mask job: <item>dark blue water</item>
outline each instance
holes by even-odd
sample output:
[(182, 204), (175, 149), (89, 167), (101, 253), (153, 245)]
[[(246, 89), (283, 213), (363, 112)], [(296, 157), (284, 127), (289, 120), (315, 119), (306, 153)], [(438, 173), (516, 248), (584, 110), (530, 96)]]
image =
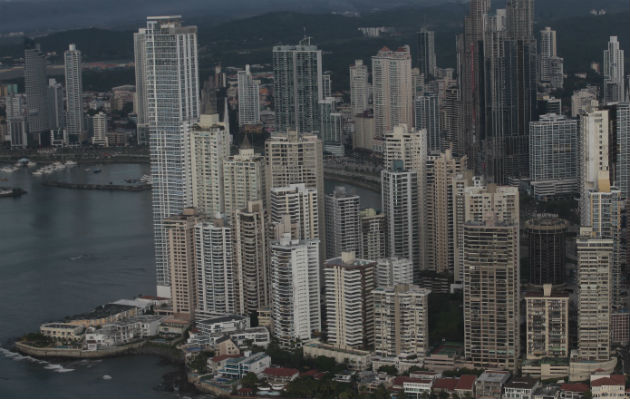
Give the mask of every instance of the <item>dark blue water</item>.
[[(0, 397), (99, 397), (103, 398), (168, 397), (173, 395), (160, 388), (163, 375), (176, 371), (176, 366), (166, 364), (156, 357), (144, 356), (114, 358), (94, 361), (40, 361), (9, 352), (7, 343), (25, 333), (36, 331), (42, 322), (57, 320), (67, 315), (86, 311), (98, 305), (121, 298), (132, 298), (139, 294), (155, 294), (155, 277), (153, 264), (150, 192), (116, 192), (62, 189), (41, 186), (43, 178), (86, 183), (106, 183), (123, 184), (125, 179), (137, 179), (148, 172), (148, 166), (132, 164), (102, 166), (100, 175), (81, 167), (65, 170), (46, 177), (33, 177), (26, 168), (11, 174), (0, 174), (0, 179), (8, 177), (8, 182), (0, 182), (0, 186), (18, 186), (29, 192), (18, 199), (0, 198), (0, 342), (4, 348), (0, 348)], [(380, 207), (380, 194), (342, 184), (361, 196), (361, 207)], [(330, 193), (338, 182), (326, 182), (326, 191)], [(111, 380), (102, 379), (106, 375), (111, 376)]]
[[(34, 177), (25, 169), (9, 175), (3, 173), (0, 178), (8, 178), (8, 182), (0, 182), (0, 186), (20, 186), (29, 193), (17, 199), (0, 197), (0, 342), (5, 348), (8, 341), (25, 333), (37, 330), (40, 323), (61, 318), (119, 298), (132, 298), (140, 293), (153, 294), (155, 286), (152, 249), (150, 192), (119, 192), (85, 191), (44, 187), (39, 183), (43, 178)], [(0, 397), (161, 397), (170, 395), (158, 389), (164, 374), (175, 371), (176, 366), (165, 364), (157, 357), (127, 357), (88, 362), (84, 361), (43, 363), (0, 350)], [(54, 178), (77, 182), (122, 183), (127, 178), (140, 178), (148, 169), (142, 165), (113, 165), (102, 167), (102, 174), (93, 174), (80, 167), (55, 173)], [(112, 380), (104, 380), (103, 375), (110, 375)]]

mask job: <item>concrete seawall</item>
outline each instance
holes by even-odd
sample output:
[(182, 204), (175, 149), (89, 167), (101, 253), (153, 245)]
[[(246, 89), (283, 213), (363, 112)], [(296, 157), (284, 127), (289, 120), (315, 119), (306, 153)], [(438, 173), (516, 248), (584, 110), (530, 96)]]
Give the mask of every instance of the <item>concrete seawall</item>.
[(55, 181), (44, 181), (41, 185), (52, 187), (64, 188), (68, 189), (87, 190), (121, 191), (126, 191), (135, 192), (142, 191), (151, 190), (151, 185), (147, 184), (137, 185), (126, 185), (104, 184), (88, 184), (74, 183)]
[(35, 357), (46, 358), (46, 357), (55, 358), (102, 358), (115, 356), (129, 353), (131, 351), (142, 347), (146, 342), (140, 342), (129, 344), (111, 349), (107, 349), (92, 351), (88, 351), (80, 349), (50, 348), (42, 348), (28, 345), (22, 342), (16, 342), (15, 346), (17, 350), (25, 354)]

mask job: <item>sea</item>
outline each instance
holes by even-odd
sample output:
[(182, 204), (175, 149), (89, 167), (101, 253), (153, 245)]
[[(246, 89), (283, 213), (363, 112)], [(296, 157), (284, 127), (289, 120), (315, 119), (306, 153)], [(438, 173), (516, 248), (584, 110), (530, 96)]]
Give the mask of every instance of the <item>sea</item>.
[[(119, 299), (155, 293), (155, 279), (153, 259), (150, 191), (138, 192), (79, 190), (42, 186), (44, 178), (75, 183), (124, 184), (127, 179), (138, 179), (148, 173), (148, 166), (140, 164), (111, 164), (67, 168), (42, 177), (32, 176), (33, 168), (23, 168), (11, 173), (0, 173), (0, 186), (20, 187), (28, 193), (18, 198), (0, 198), (0, 398), (14, 397), (105, 398), (159, 398), (181, 397), (168, 382), (167, 377), (177, 373), (179, 367), (154, 356), (129, 356), (96, 360), (40, 360), (13, 352), (10, 344), (25, 333), (36, 332), (41, 323), (58, 320), (66, 316), (87, 311), (99, 305)], [(340, 185), (361, 196), (361, 208), (380, 208), (380, 194), (361, 188), (328, 180), (325, 184), (327, 193)]]

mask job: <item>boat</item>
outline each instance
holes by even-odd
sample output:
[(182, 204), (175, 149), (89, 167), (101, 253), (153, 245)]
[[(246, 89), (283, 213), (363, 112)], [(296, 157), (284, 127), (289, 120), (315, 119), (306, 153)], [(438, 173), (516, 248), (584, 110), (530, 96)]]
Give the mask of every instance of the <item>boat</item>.
[(27, 166), (31, 168), (36, 166), (37, 164), (37, 163), (32, 161), (28, 161)]
[(96, 174), (101, 172), (102, 170), (100, 168), (96, 168), (93, 170), (93, 174), (94, 173)]
[(77, 162), (72, 160), (69, 160), (65, 162), (65, 166), (68, 167), (73, 167), (77, 166)]
[(43, 175), (43, 171), (41, 170), (37, 170), (32, 173), (35, 176), (39, 176)]

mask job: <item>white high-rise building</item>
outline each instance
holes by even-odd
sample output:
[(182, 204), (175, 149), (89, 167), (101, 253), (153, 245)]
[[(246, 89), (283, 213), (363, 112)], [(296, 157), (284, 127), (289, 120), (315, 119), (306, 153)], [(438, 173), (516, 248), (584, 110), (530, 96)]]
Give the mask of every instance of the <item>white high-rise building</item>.
[(216, 114), (214, 119), (206, 115), (201, 115), (201, 119), (198, 125), (194, 126), (192, 133), (192, 145), (190, 162), (192, 187), (192, 203), (199, 213), (211, 217), (218, 213), (224, 214), (225, 210), (224, 203), (224, 194), (223, 163), (226, 158), (230, 156), (231, 136), (226, 126), (216, 121)]
[(544, 83), (550, 83), (552, 88), (562, 88), (564, 75), (563, 58), (557, 56), (556, 31), (551, 29), (550, 27), (546, 27), (545, 29), (540, 31), (540, 48), (539, 71), (539, 80)]
[(577, 239), (577, 256), (578, 270), (577, 274), (578, 292), (578, 351), (580, 358), (596, 361), (604, 361), (609, 360), (611, 351), (610, 334), (610, 320), (612, 297), (611, 284), (612, 278), (611, 274), (613, 263), (613, 239), (597, 239), (590, 228), (581, 228), (580, 235)]
[(599, 106), (598, 95), (598, 90), (596, 86), (587, 86), (587, 87), (573, 92), (571, 99), (571, 117), (574, 118), (578, 117), (584, 113), (589, 113), (597, 110)]
[(194, 225), (195, 245), (195, 296), (196, 302), (195, 316), (197, 320), (206, 318), (219, 314), (231, 314), (239, 312), (236, 296), (237, 297), (235, 270), (233, 261), (232, 229), (226, 226), (223, 218), (217, 218), (211, 221), (200, 220)]
[[(426, 249), (427, 241), (425, 219), (426, 221), (425, 204), (427, 149), (427, 139), (426, 130), (417, 130), (402, 124), (394, 127), (391, 132), (387, 132), (384, 137), (383, 143), (384, 167), (387, 169), (393, 169), (394, 165), (402, 161), (402, 166), (405, 170), (415, 172), (417, 193), (415, 196), (417, 203), (415, 206), (418, 214), (418, 244), (413, 245), (418, 249), (420, 257), (418, 261), (420, 269), (424, 269), (426, 262)], [(388, 253), (389, 257), (398, 254)], [(417, 260), (413, 260), (415, 264)], [(391, 242), (392, 239), (387, 239)], [(401, 167), (399, 164), (397, 168)]]
[(387, 253), (386, 229), (386, 216), (382, 213), (377, 213), (375, 209), (369, 209), (361, 210), (359, 215), (360, 221), (360, 238), (359, 247), (360, 258), (372, 260), (377, 260), (386, 257)]
[(170, 296), (168, 268), (163, 222), (164, 218), (181, 213), (185, 206), (192, 204), (192, 186), (190, 158), (191, 127), (199, 118), (199, 98), (197, 44), (196, 26), (182, 26), (180, 16), (147, 17), (147, 27), (138, 31), (144, 35), (144, 47), (146, 64), (145, 76), (151, 165), (155, 253), (158, 295), (165, 297)]
[(335, 188), (334, 192), (326, 195), (325, 199), (326, 219), (326, 237), (327, 243), (326, 247), (327, 255), (327, 259), (338, 257), (344, 252), (353, 252), (358, 255), (360, 248), (360, 222), (359, 218), (360, 204), (360, 196), (346, 192), (345, 187), (341, 186)]
[(76, 48), (75, 44), (70, 44), (68, 49), (64, 53), (65, 84), (66, 88), (66, 127), (69, 136), (75, 138), (74, 140), (78, 140), (83, 132), (83, 117), (82, 94), (83, 90), (82, 77), (81, 52)]
[(324, 273), (325, 291), (326, 323), (328, 342), (342, 348), (366, 349), (373, 345), (373, 309), (374, 305), (372, 292), (375, 288), (375, 262), (356, 258), (354, 252), (343, 252), (340, 256), (327, 260), (323, 269)]
[(325, 74), (322, 74), (322, 98), (332, 97), (332, 80), (330, 72)]
[(235, 271), (238, 289), (238, 305), (237, 310), (239, 314), (249, 315), (253, 312), (270, 305), (270, 278), (266, 215), (261, 200), (249, 201), (246, 208), (235, 211), (233, 228), (234, 236), (235, 260), (234, 258)]
[(374, 117), (377, 137), (381, 137), (392, 130), (397, 124), (405, 124), (409, 127), (413, 126), (413, 93), (411, 73), (411, 57), (409, 47), (405, 46), (393, 51), (385, 47), (379, 51), (377, 55), (372, 57), (372, 73)]
[(28, 144), (27, 123), (27, 103), (25, 94), (11, 93), (5, 97), (5, 108), (8, 134), (10, 138), (11, 148), (26, 148)]
[(586, 204), (589, 191), (598, 191), (599, 183), (601, 181), (609, 182), (609, 115), (608, 110), (599, 110), (581, 115), (580, 120), (579, 161), (580, 197), (580, 213), (582, 225), (587, 226), (590, 219), (588, 203)]
[(368, 80), (369, 80), (369, 75), (367, 66), (360, 59), (355, 61), (354, 65), (350, 65), (350, 91), (352, 111), (353, 115), (360, 114), (367, 110), (369, 106), (369, 96), (370, 88)]
[(146, 30), (140, 27), (139, 31), (134, 33), (134, 52), (135, 84), (135, 111), (137, 115), (137, 143), (141, 145), (148, 143), (148, 105), (147, 90), (146, 51)]
[(260, 104), (259, 100), (260, 96), (260, 81), (254, 80), (250, 71), (250, 66), (246, 65), (244, 71), (238, 71), (238, 82), (239, 126), (254, 124), (258, 124), (260, 121)]
[(283, 224), (276, 226), (276, 239), (271, 244), (271, 288), (272, 300), (271, 313), (273, 334), (278, 340), (281, 347), (286, 348), (298, 347), (303, 342), (309, 340), (313, 337), (313, 332), (321, 332), (320, 289), (320, 268), (319, 245), (318, 240), (305, 240), (293, 239), (291, 235), (291, 224), (288, 218), (284, 218)]
[(283, 132), (289, 130), (296, 130), (301, 133), (316, 133), (319, 129), (319, 100), (323, 99), (322, 76), (322, 55), (315, 45), (310, 44), (310, 38), (305, 38), (297, 45), (290, 46), (286, 45), (274, 46), (273, 51), (274, 93), (274, 105), (276, 121), (275, 131)]
[(376, 287), (381, 288), (381, 287), (390, 286), (401, 284), (411, 284), (413, 281), (413, 264), (408, 258), (390, 257), (388, 258), (382, 258), (377, 260), (376, 273)]
[(271, 194), (270, 207), (270, 219), (272, 226), (282, 223), (285, 216), (288, 216), (292, 225), (291, 230), (292, 237), (301, 240), (307, 240), (320, 239), (319, 229), (320, 225), (318, 219), (318, 206), (319, 200), (317, 191), (311, 188), (307, 188), (304, 184), (293, 184), (286, 187), (277, 187), (270, 190)]
[(378, 288), (373, 291), (374, 303), (374, 349), (377, 355), (387, 357), (395, 357), (401, 355), (408, 357), (414, 355), (423, 358), (429, 349), (429, 328), (428, 307), (430, 290), (409, 284), (400, 285)]
[(624, 101), (625, 97), (624, 55), (624, 51), (620, 49), (620, 45), (617, 36), (610, 36), (607, 49), (603, 53), (603, 68), (602, 73), (604, 78), (603, 87), (604, 94), (603, 99), (605, 104)]
[(396, 256), (410, 259), (414, 267), (414, 279), (419, 272), (421, 263), (420, 242), (420, 226), (418, 206), (417, 172), (406, 170), (402, 167), (402, 162), (394, 163), (394, 168), (381, 171), (381, 194), (383, 211), (386, 216), (387, 232), (387, 252), (389, 256)]
[(235, 211), (246, 208), (250, 201), (262, 200), (266, 200), (265, 170), (264, 157), (255, 153), (253, 148), (249, 145), (249, 141), (246, 138), (241, 145), (237, 154), (224, 159), (223, 164), (223, 184), (224, 208), (226, 216), (230, 221)]
[(100, 111), (99, 112), (91, 116), (93, 133), (92, 143), (107, 147), (108, 146), (107, 131), (107, 116), (104, 112)]

